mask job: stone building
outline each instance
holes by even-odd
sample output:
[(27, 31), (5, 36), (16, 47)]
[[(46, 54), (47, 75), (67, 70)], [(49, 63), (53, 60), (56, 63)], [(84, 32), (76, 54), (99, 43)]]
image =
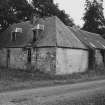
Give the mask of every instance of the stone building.
[(38, 70), (52, 74), (60, 75), (65, 74), (69, 74), (77, 72), (82, 72), (86, 71), (89, 67), (94, 67), (94, 65), (98, 65), (103, 64), (104, 59), (100, 52), (103, 51), (104, 53), (105, 45), (105, 40), (97, 34), (95, 34), (84, 31), (66, 26), (55, 16), (51, 17), (38, 19), (34, 19), (34, 22), (30, 21), (28, 21), (11, 25), (11, 26), (0, 35), (0, 66), (17, 69), (28, 70)]

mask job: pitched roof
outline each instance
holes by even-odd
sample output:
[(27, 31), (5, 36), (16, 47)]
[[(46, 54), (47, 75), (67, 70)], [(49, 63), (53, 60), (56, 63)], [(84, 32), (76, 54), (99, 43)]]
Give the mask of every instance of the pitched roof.
[[(26, 45), (32, 40), (33, 34), (31, 30), (32, 26), (29, 21), (25, 21), (27, 22), (23, 22), (11, 25), (12, 26), (8, 27), (8, 29), (1, 33), (0, 38), (0, 47), (24, 47)], [(16, 38), (16, 40), (14, 41), (11, 40), (11, 32), (15, 30), (15, 28), (22, 28), (22, 33), (17, 33)]]
[[(91, 48), (96, 48), (105, 49), (105, 40), (97, 34), (95, 34), (84, 31), (71, 28), (65, 25), (55, 16), (52, 17), (44, 18), (42, 18), (38, 20), (33, 24), (32, 25), (30, 21), (28, 21), (16, 24), (11, 25), (9, 28), (0, 35), (0, 47), (24, 47), (31, 43), (32, 45), (30, 46), (36, 47), (55, 46), (63, 47), (78, 48), (86, 49)], [(44, 25), (44, 30), (38, 32), (38, 37), (37, 41), (32, 44), (33, 37), (33, 33), (32, 28), (37, 25), (38, 24)], [(11, 41), (11, 32), (16, 28), (21, 28), (23, 29), (22, 33), (18, 33), (16, 37), (16, 41)]]
[(97, 49), (105, 49), (105, 39), (104, 39), (98, 34), (92, 33), (85, 31), (77, 29), (75, 29), (70, 27), (69, 26), (70, 30), (73, 30), (71, 31), (75, 33), (74, 34), (78, 37), (78, 39), (82, 41), (80, 42), (82, 42), (87, 46), (90, 48)]
[(78, 48), (82, 48), (86, 49), (86, 46), (75, 36), (73, 32), (69, 30), (69, 28), (60, 21), (61, 20), (56, 17), (57, 16), (52, 16), (54, 17), (51, 17), (39, 20), (39, 23), (44, 25), (45, 26), (45, 30), (41, 32), (39, 32), (39, 37), (40, 37), (38, 41), (37, 40), (35, 44), (33, 44), (37, 47), (48, 46), (56, 46), (65, 47)]
[[(47, 18), (40, 19), (36, 22), (39, 24), (44, 25), (44, 30), (43, 31), (39, 31), (37, 37), (37, 41), (32, 45), (36, 47), (50, 46), (56, 46), (56, 26), (55, 28), (56, 25), (55, 24), (54, 17), (51, 17)], [(36, 25), (35, 23), (34, 26)]]

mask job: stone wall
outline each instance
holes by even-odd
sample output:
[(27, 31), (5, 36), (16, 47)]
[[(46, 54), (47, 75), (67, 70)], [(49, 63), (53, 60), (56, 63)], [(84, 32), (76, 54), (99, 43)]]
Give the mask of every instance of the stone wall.
[[(21, 48), (9, 48), (9, 55), (7, 54), (8, 50), (7, 52), (8, 49), (6, 48), (2, 48), (4, 49), (0, 49), (0, 66), (5, 67), (9, 66), (7, 67), (11, 68), (20, 69), (26, 69), (27, 59), (27, 51), (25, 51)], [(9, 57), (10, 58), (7, 57), (8, 55)], [(7, 64), (8, 62), (8, 66)]]
[(36, 48), (38, 49), (34, 49), (32, 53), (32, 64), (33, 68), (34, 68), (41, 71), (49, 73), (54, 74), (56, 70), (56, 48)]
[(56, 74), (62, 74), (60, 75), (66, 74), (70, 74), (78, 72), (84, 72), (88, 67), (88, 51), (75, 49), (60, 48), (57, 49), (56, 62)]
[(19, 69), (26, 69), (27, 67), (27, 50), (25, 50), (22, 48), (10, 48), (10, 63), (9, 67)]
[[(30, 70), (31, 69), (37, 70), (35, 69), (45, 72), (50, 72), (52, 75), (52, 73), (54, 74), (56, 70), (56, 48), (37, 48), (37, 50), (35, 49), (31, 49), (32, 56), (31, 60), (32, 60), (30, 65), (29, 65), (28, 66), (27, 55), (27, 50), (25, 50), (22, 48), (11, 48), (9, 49), (10, 51), (10, 58), (8, 63), (8, 67), (10, 68), (21, 69), (29, 69), (29, 66), (30, 66)], [(0, 66), (6, 67), (7, 65), (7, 49), (1, 49), (0, 52)]]
[[(29, 66), (34, 70), (37, 70), (53, 74), (70, 74), (76, 72), (84, 72), (88, 67), (88, 51), (76, 49), (59, 48), (55, 48), (49, 47), (51, 48), (37, 48), (31, 49), (32, 56), (31, 60), (31, 64), (32, 65), (28, 65), (27, 58), (27, 50), (22, 48), (10, 48), (10, 58), (8, 64), (9, 64), (8, 67), (18, 69), (28, 69)], [(3, 48), (4, 49), (0, 49), (0, 66), (7, 67), (7, 49)], [(96, 65), (100, 65), (103, 64), (103, 58), (100, 52), (100, 50), (96, 50), (95, 53), (95, 55)]]

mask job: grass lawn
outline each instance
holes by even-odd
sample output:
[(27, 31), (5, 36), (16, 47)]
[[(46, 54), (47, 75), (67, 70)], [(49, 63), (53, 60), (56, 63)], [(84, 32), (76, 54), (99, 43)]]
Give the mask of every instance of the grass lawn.
[(19, 70), (9, 69), (1, 68), (0, 71), (0, 92), (6, 91), (10, 91), (24, 89), (35, 88), (49, 86), (59, 85), (70, 84), (81, 82), (91, 81), (94, 80), (105, 79), (105, 74), (104, 72), (98, 73), (94, 72), (94, 71), (86, 73), (79, 73), (77, 74), (75, 73), (71, 75), (56, 76), (52, 76), (41, 72), (34, 72), (34, 73), (27, 71)]

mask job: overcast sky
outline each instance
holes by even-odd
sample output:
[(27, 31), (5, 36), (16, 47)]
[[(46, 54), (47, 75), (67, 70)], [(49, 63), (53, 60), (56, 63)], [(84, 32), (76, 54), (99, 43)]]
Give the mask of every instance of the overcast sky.
[[(74, 20), (74, 22), (77, 26), (78, 25), (82, 26), (83, 22), (82, 17), (83, 17), (84, 9), (84, 1), (86, 0), (54, 0), (54, 2), (59, 4), (59, 8), (62, 9), (64, 9), (66, 13), (70, 15)], [(105, 0), (104, 3), (103, 7), (105, 7)], [(104, 11), (104, 16), (105, 14), (105, 9)]]

